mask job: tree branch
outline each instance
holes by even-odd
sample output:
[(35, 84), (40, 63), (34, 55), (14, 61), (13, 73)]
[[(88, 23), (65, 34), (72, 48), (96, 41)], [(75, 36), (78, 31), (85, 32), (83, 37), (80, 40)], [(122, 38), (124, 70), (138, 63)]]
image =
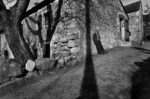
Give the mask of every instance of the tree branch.
[(32, 14), (36, 12), (47, 5), (49, 5), (49, 3), (51, 3), (55, 0), (46, 0), (42, 1), (42, 2), (38, 4), (34, 7), (27, 11), (21, 18), (21, 20), (22, 20)]

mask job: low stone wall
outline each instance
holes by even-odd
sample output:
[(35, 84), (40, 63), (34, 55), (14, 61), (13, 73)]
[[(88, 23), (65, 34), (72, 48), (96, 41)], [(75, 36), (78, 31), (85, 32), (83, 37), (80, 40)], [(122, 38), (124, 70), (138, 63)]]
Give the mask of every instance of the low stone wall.
[[(63, 65), (69, 61), (76, 58), (77, 54), (78, 56), (80, 52), (80, 42), (79, 38), (80, 36), (80, 32), (76, 26), (76, 24), (75, 20), (71, 20), (71, 21), (64, 23), (60, 23), (57, 28), (56, 31), (56, 32), (53, 36), (51, 42), (51, 57), (57, 60), (58, 60), (59, 63)], [(70, 23), (72, 23), (68, 25), (64, 25), (67, 24)], [(67, 26), (67, 30), (66, 28)]]

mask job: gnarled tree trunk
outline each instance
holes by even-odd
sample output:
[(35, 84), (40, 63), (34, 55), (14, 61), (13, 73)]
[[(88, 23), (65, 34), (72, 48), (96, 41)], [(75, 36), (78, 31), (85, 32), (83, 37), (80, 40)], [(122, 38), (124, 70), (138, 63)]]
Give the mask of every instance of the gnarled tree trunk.
[(54, 1), (55, 0), (45, 0), (43, 1), (39, 4), (30, 10), (28, 11), (26, 11), (30, 0), (17, 0), (16, 4), (8, 10), (5, 5), (4, 6), (3, 0), (0, 0), (0, 20), (3, 20), (1, 21), (0, 22), (0, 31), (3, 31), (5, 33), (6, 39), (11, 50), (15, 58), (19, 62), (23, 65), (25, 64), (28, 59), (32, 59), (33, 60), (35, 59), (34, 56), (30, 50), (23, 37), (21, 23), (22, 20), (27, 17), (31, 14), (37, 11), (43, 7)]
[(25, 42), (25, 40), (24, 40), (22, 35), (21, 34), (22, 31), (21, 26), (21, 20), (20, 20), (22, 16), (22, 15), (26, 10), (28, 6), (30, 0), (18, 0), (14, 7), (10, 8), (10, 10), (7, 10), (2, 0), (0, 0), (0, 7), (1, 5), (0, 11), (0, 15), (3, 21), (4, 26), (3, 28), (6, 38), (6, 39), (11, 50), (16, 60), (17, 60), (23, 65), (25, 64), (28, 59), (32, 59), (33, 60), (34, 58), (29, 48)]

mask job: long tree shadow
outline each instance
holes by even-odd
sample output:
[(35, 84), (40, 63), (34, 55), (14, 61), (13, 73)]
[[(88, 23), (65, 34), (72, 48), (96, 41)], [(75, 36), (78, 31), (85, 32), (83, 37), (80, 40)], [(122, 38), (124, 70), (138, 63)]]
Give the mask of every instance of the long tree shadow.
[(142, 51), (150, 51), (150, 50), (142, 48), (143, 47), (132, 47), (135, 49)]
[(133, 47), (133, 48), (138, 50), (143, 53), (148, 54), (150, 54), (150, 50), (149, 49), (145, 49), (141, 47)]
[(135, 65), (139, 67), (140, 69), (133, 74), (132, 79), (132, 84), (131, 95), (131, 99), (150, 99), (150, 58), (149, 58), (145, 60), (142, 61), (144, 62), (135, 62)]
[(83, 78), (80, 92), (80, 96), (76, 99), (99, 99), (98, 90), (98, 88), (96, 80), (94, 66), (92, 57), (91, 46), (91, 28), (90, 24), (91, 26), (90, 13), (90, 9), (89, 5), (90, 7), (89, 3), (90, 5), (90, 0), (86, 0), (86, 4), (85, 2), (86, 8), (85, 8), (86, 10), (86, 14), (85, 12), (86, 18), (86, 46), (87, 44), (86, 53), (86, 60), (85, 65), (84, 74)]

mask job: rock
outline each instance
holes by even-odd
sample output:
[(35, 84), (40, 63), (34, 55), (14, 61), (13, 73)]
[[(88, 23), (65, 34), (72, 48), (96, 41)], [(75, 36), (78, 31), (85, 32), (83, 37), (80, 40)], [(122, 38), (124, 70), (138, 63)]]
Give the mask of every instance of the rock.
[(54, 49), (57, 49), (58, 47), (57, 43), (56, 45), (55, 43), (53, 46)]
[(58, 65), (63, 66), (65, 65), (65, 61), (62, 57), (59, 61), (58, 59)]
[(52, 57), (57, 60), (61, 58), (62, 56), (61, 51), (54, 51), (56, 52), (52, 52)]
[(72, 58), (72, 56), (67, 56), (69, 57), (64, 57), (65, 63), (69, 62)]
[(77, 60), (74, 59), (69, 61), (65, 64), (68, 66), (75, 66), (77, 64)]
[(37, 77), (38, 76), (37, 72), (33, 71), (35, 72), (28, 72), (27, 75), (23, 78), (25, 78)]
[(1, 83), (9, 81), (9, 78), (11, 78), (19, 76), (22, 74), (22, 68), (21, 70), (22, 66), (17, 60), (13, 59), (8, 59), (3, 62), (2, 63), (0, 67), (0, 83)]
[(53, 59), (49, 58), (45, 58), (43, 59), (38, 59), (35, 61), (36, 67), (38, 70), (44, 71), (48, 71), (53, 69), (56, 61)]
[(66, 57), (71, 55), (70, 51), (62, 51), (61, 53), (63, 57)]
[(53, 40), (54, 42), (58, 42), (61, 38), (60, 35), (56, 34), (53, 35)]
[(73, 47), (78, 47), (79, 45), (79, 41), (77, 40), (70, 40), (68, 43), (68, 47), (72, 48)]
[(62, 38), (59, 40), (59, 41), (63, 43), (65, 43), (69, 41), (70, 40), (66, 37)]
[(63, 51), (67, 51), (71, 50), (67, 47), (69, 46), (65, 46), (61, 47), (61, 50)]
[(28, 60), (25, 66), (25, 69), (30, 72), (32, 72), (34, 70), (35, 66), (35, 62), (31, 60)]
[(60, 44), (61, 48), (63, 46), (67, 46), (68, 44), (68, 42), (61, 42)]
[(68, 35), (69, 40), (73, 40), (78, 39), (78, 34), (72, 34)]
[(77, 63), (78, 61), (74, 59), (74, 60), (71, 61), (71, 66), (73, 66), (77, 65)]
[(80, 52), (80, 48), (78, 47), (73, 47), (75, 48), (71, 48), (70, 51), (72, 54), (76, 54)]

